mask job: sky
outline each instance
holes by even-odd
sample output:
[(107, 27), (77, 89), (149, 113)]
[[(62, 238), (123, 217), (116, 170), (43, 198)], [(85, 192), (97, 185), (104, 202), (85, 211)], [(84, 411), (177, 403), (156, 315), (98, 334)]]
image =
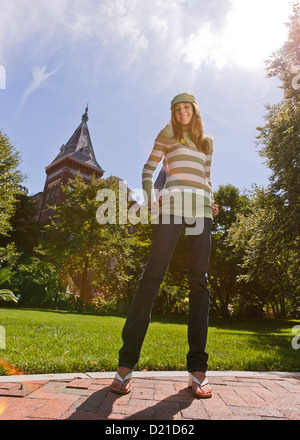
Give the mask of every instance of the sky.
[(284, 43), (287, 37), (286, 23), (293, 9), (290, 0), (40, 0), (0, 0), (0, 130), (6, 134), (21, 156), (21, 168), (26, 177), (24, 184), (31, 195), (43, 190), (46, 175), (45, 167), (50, 164), (81, 122), (87, 103), (89, 107), (89, 129), (97, 161), (105, 171), (104, 177), (117, 176), (126, 181), (131, 190), (140, 188), (142, 168), (150, 153), (158, 133), (170, 121), (170, 102), (177, 93), (187, 92), (195, 95), (201, 112), (206, 134), (214, 137), (214, 152), (212, 170), (213, 189), (229, 183), (243, 191), (251, 189), (252, 184), (267, 186), (270, 172), (257, 152), (257, 127), (264, 124), (265, 105), (279, 102), (283, 95), (275, 78), (266, 78), (265, 60)]

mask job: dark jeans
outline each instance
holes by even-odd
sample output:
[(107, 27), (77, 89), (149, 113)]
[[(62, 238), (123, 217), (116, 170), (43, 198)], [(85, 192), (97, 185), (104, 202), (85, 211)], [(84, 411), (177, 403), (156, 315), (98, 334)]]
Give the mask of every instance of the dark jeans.
[[(143, 342), (150, 322), (152, 310), (156, 295), (165, 276), (171, 258), (182, 230), (186, 225), (183, 220), (180, 224), (174, 224), (174, 217), (171, 217), (171, 224), (164, 224), (160, 223), (155, 226), (150, 254), (142, 276), (139, 280), (137, 289), (125, 324), (122, 333), (123, 345), (119, 353), (119, 366), (133, 369), (138, 362)], [(211, 244), (211, 219), (203, 218), (204, 224), (203, 232), (198, 235), (187, 235), (188, 265), (188, 272), (190, 292), (189, 297), (188, 336), (189, 350), (187, 354), (187, 368), (188, 372), (199, 371), (206, 372), (208, 356), (205, 350), (207, 337), (209, 306), (209, 298), (210, 294), (207, 285), (207, 273), (209, 261)]]

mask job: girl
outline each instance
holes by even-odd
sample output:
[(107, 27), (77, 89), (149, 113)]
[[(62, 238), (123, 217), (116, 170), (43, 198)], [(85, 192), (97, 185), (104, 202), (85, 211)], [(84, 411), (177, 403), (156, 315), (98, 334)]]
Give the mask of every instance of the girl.
[[(218, 206), (212, 201), (211, 164), (213, 148), (213, 139), (209, 136), (205, 136), (201, 116), (194, 96), (186, 93), (175, 96), (171, 103), (172, 120), (158, 135), (149, 158), (143, 167), (142, 183), (152, 211), (159, 210), (159, 221), (155, 228), (149, 258), (141, 278), (124, 327), (122, 333), (123, 345), (119, 353), (119, 361), (118, 370), (111, 387), (112, 392), (125, 395), (131, 391), (131, 374), (139, 359), (141, 349), (148, 327), (155, 298), (166, 273), (172, 255), (183, 228), (187, 236), (189, 292), (188, 336), (189, 350), (187, 354), (187, 369), (190, 373), (190, 385), (193, 395), (198, 398), (212, 397), (212, 391), (206, 377), (208, 355), (205, 350), (207, 337), (209, 306), (209, 291), (207, 285), (207, 274), (210, 252), (212, 217), (218, 214)], [(158, 200), (155, 197), (153, 185), (153, 174), (158, 164), (165, 157), (168, 169), (168, 174), (165, 186)]]

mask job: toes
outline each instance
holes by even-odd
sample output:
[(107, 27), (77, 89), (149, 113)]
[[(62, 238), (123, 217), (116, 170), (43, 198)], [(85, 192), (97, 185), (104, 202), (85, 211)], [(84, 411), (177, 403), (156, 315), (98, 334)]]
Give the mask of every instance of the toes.
[(207, 385), (202, 388), (202, 393), (205, 394), (211, 394), (212, 391), (211, 388)]
[(127, 391), (130, 387), (130, 381), (126, 381), (123, 386), (122, 389), (126, 390)]
[(122, 383), (120, 381), (116, 380), (114, 380), (112, 384), (112, 387), (115, 389), (121, 390), (122, 388)]

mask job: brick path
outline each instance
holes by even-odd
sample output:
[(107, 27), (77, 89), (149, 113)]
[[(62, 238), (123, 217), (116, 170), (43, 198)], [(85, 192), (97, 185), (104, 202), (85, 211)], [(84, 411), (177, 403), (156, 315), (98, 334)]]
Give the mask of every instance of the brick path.
[(207, 376), (213, 389), (213, 398), (198, 400), (193, 397), (187, 386), (187, 372), (134, 372), (132, 392), (128, 395), (120, 396), (111, 393), (109, 389), (114, 373), (59, 374), (55, 375), (15, 376), (0, 377), (0, 420), (178, 420), (264, 420), (268, 419), (285, 420), (300, 420), (300, 373), (226, 372), (208, 372)]

